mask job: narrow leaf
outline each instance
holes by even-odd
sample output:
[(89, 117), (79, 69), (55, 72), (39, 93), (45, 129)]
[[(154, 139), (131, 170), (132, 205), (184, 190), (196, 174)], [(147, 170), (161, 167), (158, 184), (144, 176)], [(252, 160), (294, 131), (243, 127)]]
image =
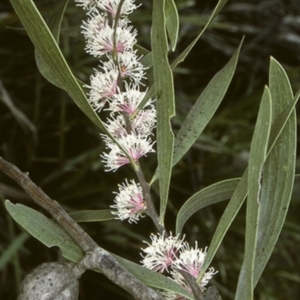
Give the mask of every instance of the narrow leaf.
[(174, 166), (192, 146), (213, 116), (220, 104), (228, 88), (234, 73), (237, 63), (242, 42), (229, 61), (212, 79), (199, 97), (187, 116), (178, 133), (175, 140), (173, 163)]
[(81, 86), (71, 71), (56, 42), (47, 25), (34, 4), (31, 0), (10, 0), (23, 25), (27, 32), (31, 40), (45, 62), (51, 69), (52, 74), (57, 78), (55, 80), (59, 81), (59, 86), (63, 87), (80, 109), (104, 132), (113, 140), (132, 162), (131, 158), (128, 153), (108, 131), (96, 113), (91, 107)]
[(6, 199), (5, 204), (7, 210), (13, 219), (21, 226), (30, 234), (38, 240), (49, 248), (56, 246), (60, 248), (64, 257), (70, 260), (75, 262), (79, 261), (83, 257), (83, 253), (81, 249), (60, 226), (55, 223), (51, 220), (46, 217), (42, 214), (32, 209), (21, 204), (13, 204)]
[(240, 178), (235, 179), (231, 179), (219, 182), (215, 184), (209, 186), (201, 190), (188, 199), (180, 209), (177, 216), (176, 223), (176, 234), (182, 233), (182, 229), (187, 220), (195, 213), (201, 209), (205, 207), (225, 200), (230, 199), (240, 180)]
[[(54, 38), (57, 43), (58, 45), (59, 43), (60, 31), (61, 25), (66, 8), (68, 4), (69, 0), (65, 0), (58, 5), (49, 18), (47, 22)], [(35, 57), (37, 65), (38, 68), (40, 72), (49, 82), (58, 87), (62, 89), (64, 89), (63, 85), (61, 83), (53, 73), (52, 69), (51, 68), (43, 58), (42, 56), (36, 48), (35, 51)]]
[(154, 79), (155, 91), (157, 98), (156, 104), (157, 110), (157, 141), (158, 167), (160, 171), (159, 185), (160, 193), (160, 223), (163, 225), (168, 197), (172, 165), (172, 157), (174, 142), (174, 138), (171, 127), (170, 121), (175, 112), (174, 103), (174, 94), (173, 77), (171, 69), (169, 65), (167, 54), (168, 54), (167, 38), (165, 28), (165, 17), (164, 13), (165, 9), (165, 0), (153, 0), (153, 13), (151, 39), (152, 47), (153, 63)]
[[(247, 195), (247, 180), (248, 171), (246, 170), (243, 175), (236, 189), (223, 214), (213, 237), (210, 245), (208, 249), (207, 255), (203, 264), (201, 271), (197, 280), (201, 280), (203, 275), (209, 266), (221, 243), (226, 233), (234, 219)], [(273, 106), (273, 115), (274, 121), (271, 128), (270, 139), (269, 137), (268, 155), (273, 148), (275, 143), (277, 139), (281, 133), (283, 128), (287, 122), (299, 98), (300, 97), (294, 97), (294, 100), (289, 103), (284, 105), (279, 109), (274, 110)], [(255, 275), (255, 281), (254, 285), (256, 285), (256, 279), (258, 275)], [(271, 94), (274, 103), (273, 95)], [(257, 270), (254, 271), (259, 273)], [(261, 206), (261, 211), (263, 210)]]
[(70, 212), (69, 215), (77, 222), (99, 222), (113, 220), (117, 217), (113, 215), (112, 216), (111, 210), (81, 210), (83, 211), (78, 211)]
[[(257, 255), (256, 257), (254, 275), (254, 286), (256, 285), (272, 253), (283, 226), (286, 216), (291, 197), (294, 181), (296, 154), (296, 120), (295, 109), (280, 132), (281, 132), (269, 156), (264, 169), (264, 178), (262, 184), (262, 191), (259, 230)], [(283, 68), (275, 59), (271, 58), (270, 67), (269, 83), (273, 104), (272, 108), (275, 115), (280, 115), (293, 103), (298, 99), (297, 95), (293, 100), (292, 90), (287, 76)], [(278, 128), (278, 118), (274, 118), (274, 122), (272, 126)]]
[(256, 250), (258, 230), (260, 201), (265, 201), (260, 199), (261, 188), (261, 184), (263, 173), (263, 169), (267, 153), (267, 147), (269, 138), (272, 116), (271, 96), (268, 88), (265, 86), (254, 132), (250, 150), (248, 173), (248, 197), (247, 202), (246, 225), (245, 251), (243, 264), (240, 273), (237, 290), (235, 297), (235, 299), (253, 299), (253, 290), (254, 292), (253, 282), (254, 266)]
[(148, 286), (157, 289), (173, 292), (177, 294), (181, 295), (188, 299), (193, 299), (195, 298), (182, 287), (169, 278), (159, 273), (155, 272), (133, 262), (127, 260), (118, 256), (114, 255), (117, 261), (123, 266), (138, 279)]
[(51, 69), (53, 74), (77, 105), (102, 131), (107, 132), (103, 124), (88, 102), (84, 92), (71, 71), (62, 54), (54, 38), (39, 12), (34, 4), (31, 0), (10, 0), (23, 25), (34, 45), (47, 64)]
[(200, 282), (205, 272), (210, 265), (214, 256), (219, 248), (220, 245), (224, 237), (232, 222), (233, 222), (247, 195), (247, 184), (248, 176), (247, 171), (245, 171), (234, 192), (231, 199), (228, 204), (223, 214), (215, 232), (207, 252), (207, 254), (203, 264), (198, 279), (197, 277), (197, 282)]
[(166, 22), (166, 27), (169, 38), (171, 43), (171, 47), (172, 51), (175, 51), (178, 36), (179, 26), (179, 20), (178, 13), (174, 0), (166, 0), (165, 6)]

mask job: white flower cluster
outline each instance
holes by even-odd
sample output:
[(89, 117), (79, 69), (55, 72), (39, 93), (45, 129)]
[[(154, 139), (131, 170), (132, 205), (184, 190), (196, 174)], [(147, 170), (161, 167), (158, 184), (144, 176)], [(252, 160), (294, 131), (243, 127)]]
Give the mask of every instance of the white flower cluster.
[(142, 214), (146, 207), (145, 201), (144, 201), (141, 187), (132, 180), (130, 185), (127, 180), (124, 184), (119, 186), (119, 193), (116, 193), (117, 195), (115, 199), (115, 205), (111, 206), (112, 208), (116, 208), (117, 211), (112, 213), (118, 216), (120, 220), (128, 219), (129, 223), (136, 223), (139, 219), (139, 218), (144, 216)]
[[(190, 288), (185, 281), (184, 277), (182, 276), (181, 272), (185, 272), (189, 274), (194, 278), (197, 279), (200, 273), (206, 254), (206, 250), (199, 249), (196, 241), (195, 248), (190, 248), (189, 244), (183, 240), (185, 238), (179, 239), (179, 235), (175, 236), (172, 236), (172, 232), (169, 237), (165, 237), (165, 232), (161, 235), (151, 235), (151, 244), (147, 243), (149, 247), (142, 249), (146, 255), (144, 256), (142, 262), (143, 266), (160, 273), (167, 271), (171, 276), (174, 281), (183, 287), (189, 292), (192, 293)], [(199, 285), (203, 292), (209, 281), (217, 272), (211, 267), (204, 275)], [(179, 299), (183, 300), (187, 298), (171, 292), (163, 292), (165, 299), (172, 300)]]
[[(134, 48), (136, 41), (137, 31), (131, 26), (127, 15), (137, 8), (133, 0), (75, 0), (77, 4), (87, 11), (88, 20), (83, 22), (82, 31), (86, 41), (86, 52), (101, 60), (99, 67), (90, 78), (88, 100), (96, 112), (103, 110), (109, 111), (109, 116), (104, 123), (107, 129), (115, 139), (121, 147), (116, 144), (109, 136), (102, 134), (108, 152), (101, 155), (106, 171), (114, 171), (123, 165), (137, 161), (143, 156), (150, 152), (154, 152), (151, 136), (156, 124), (156, 111), (153, 104), (154, 100), (150, 100), (142, 107), (138, 107), (146, 94), (139, 88), (144, 85), (142, 81), (146, 79), (145, 68), (140, 62), (140, 58)], [(120, 192), (116, 198), (113, 208), (117, 209), (117, 215), (122, 220), (127, 218), (135, 223), (146, 206), (140, 202), (141, 191), (137, 184), (132, 181), (132, 185), (127, 183), (120, 187)], [(135, 202), (140, 210), (132, 207)], [(130, 206), (132, 208), (130, 212), (128, 210)]]

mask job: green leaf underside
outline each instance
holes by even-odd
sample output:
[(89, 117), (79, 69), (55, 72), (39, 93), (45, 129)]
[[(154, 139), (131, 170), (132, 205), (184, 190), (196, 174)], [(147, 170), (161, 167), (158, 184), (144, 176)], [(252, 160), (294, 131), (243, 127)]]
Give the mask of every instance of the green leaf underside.
[(168, 197), (172, 166), (172, 157), (174, 142), (174, 138), (171, 127), (170, 121), (175, 112), (174, 103), (174, 92), (172, 72), (168, 62), (168, 48), (165, 27), (164, 5), (166, 1), (158, 0), (153, 0), (153, 13), (151, 37), (153, 61), (153, 67), (155, 91), (157, 98), (156, 102), (157, 114), (157, 146), (158, 166), (160, 170), (159, 186), (160, 194), (160, 223), (163, 225)]
[[(257, 243), (257, 250), (254, 273), (254, 286), (256, 285), (272, 253), (284, 223), (291, 197), (294, 181), (296, 154), (296, 116), (294, 108), (289, 118), (274, 146), (266, 162), (264, 169), (264, 177), (262, 183), (260, 215), (259, 232)], [(289, 80), (283, 68), (275, 59), (271, 58), (269, 81), (270, 90), (273, 103), (272, 109), (275, 116), (280, 114), (288, 106), (298, 100), (298, 96), (293, 99), (292, 91)], [(276, 117), (273, 122), (276, 122)]]
[(173, 163), (174, 166), (193, 145), (215, 113), (221, 102), (228, 88), (235, 71), (242, 43), (242, 41), (239, 46), (229, 61), (211, 80), (197, 100), (184, 121), (176, 137), (175, 141)]
[(271, 97), (269, 89), (266, 86), (263, 94), (251, 145), (249, 158), (248, 175), (248, 194), (246, 220), (246, 228), (245, 251), (243, 265), (241, 269), (236, 295), (236, 299), (253, 299), (253, 274), (257, 241), (259, 217), (260, 203), (266, 199), (260, 199), (261, 186), (261, 182), (263, 174), (263, 169), (267, 153), (267, 147), (270, 133), (270, 129), (272, 118), (272, 108)]
[(180, 209), (177, 216), (176, 223), (176, 235), (182, 232), (182, 229), (187, 220), (195, 213), (201, 209), (207, 206), (226, 200), (230, 199), (240, 180), (240, 177), (235, 179), (231, 179), (219, 182), (215, 184), (209, 186), (201, 190), (188, 199)]
[(166, 0), (165, 8), (166, 20), (166, 27), (168, 35), (170, 40), (172, 52), (173, 51), (175, 50), (178, 36), (179, 26), (179, 19), (177, 9), (174, 0)]
[(116, 219), (116, 216), (112, 215), (111, 210), (81, 210), (83, 211), (78, 211), (70, 212), (69, 215), (77, 222), (99, 222), (112, 220)]
[[(182, 62), (194, 46), (198, 40), (211, 23), (216, 16), (221, 10), (224, 6), (228, 0), (223, 0), (225, 1), (220, 0), (214, 10), (211, 16), (203, 30), (201, 32), (193, 42), (183, 51), (171, 65), (171, 69), (173, 70), (180, 62)], [(147, 92), (142, 102), (142, 103), (146, 103), (154, 94), (154, 89), (152, 85), (149, 90)], [(176, 150), (177, 154), (176, 155), (176, 162), (174, 159), (173, 163), (173, 167), (186, 152), (184, 152), (181, 157), (181, 151)], [(150, 184), (154, 182), (160, 177), (159, 168), (157, 168), (153, 177)], [(205, 105), (212, 109), (213, 113), (215, 112), (213, 105), (209, 106), (210, 105)], [(216, 91), (217, 90), (213, 89), (212, 88), (211, 92), (213, 95)], [(177, 147), (176, 145), (177, 148), (179, 144), (182, 145), (181, 143), (175, 140)], [(226, 87), (226, 84), (222, 85), (222, 81), (220, 81), (219, 84), (223, 86), (221, 87)], [(239, 51), (241, 46), (242, 45), (240, 45), (237, 51)], [(218, 89), (222, 94), (222, 89)], [(200, 130), (196, 127), (196, 132)], [(192, 146), (190, 144), (188, 148), (186, 151)], [(214, 103), (217, 104), (216, 109), (218, 106), (218, 102)], [(238, 53), (234, 53), (237, 54), (236, 60), (238, 57)], [(205, 115), (205, 112), (201, 113)], [(223, 70), (219, 71), (222, 73)], [(232, 79), (230, 78), (229, 82)], [(212, 80), (212, 82), (216, 82), (214, 81)], [(225, 94), (226, 90), (224, 90)], [(221, 97), (220, 102), (222, 99)], [(176, 139), (178, 139), (177, 136)], [(217, 73), (216, 76), (218, 75)], [(186, 146), (181, 146), (184, 147)]]
[(180, 295), (184, 296), (188, 299), (194, 299), (194, 297), (190, 294), (183, 288), (167, 277), (161, 274), (155, 272), (151, 270), (145, 268), (137, 264), (115, 255), (114, 256), (117, 261), (136, 277), (136, 278), (140, 280), (148, 286), (152, 287), (156, 289), (161, 289), (167, 291), (173, 292)]
[[(60, 248), (63, 256), (67, 259), (76, 263), (83, 258), (83, 253), (81, 249), (69, 236), (66, 231), (54, 222), (39, 212), (21, 204), (13, 204), (6, 199), (5, 204), (7, 210), (14, 220), (29, 233), (46, 246), (50, 248), (51, 247), (56, 246)], [(194, 299), (186, 290), (179, 286), (172, 280), (160, 274), (147, 269), (139, 265), (117, 256), (113, 255), (121, 265), (134, 275), (137, 278), (147, 285), (154, 288), (173, 292), (184, 296), (190, 299)]]
[[(248, 170), (246, 170), (243, 175), (236, 189), (223, 214), (213, 237), (200, 273), (198, 279), (199, 281), (211, 263), (213, 258), (217, 251), (226, 233), (238, 212), (243, 203), (243, 202), (247, 195)], [(296, 96), (293, 101), (280, 103), (280, 107), (276, 110), (273, 106), (273, 118), (274, 120), (271, 127), (267, 157), (273, 149), (276, 141), (281, 134), (283, 129), (286, 125), (290, 117), (299, 98), (300, 97)], [(260, 265), (264, 267), (258, 267), (256, 262), (255, 264), (256, 268), (254, 271), (258, 275), (254, 275), (254, 286), (255, 286), (262, 272), (265, 265), (262, 264)], [(258, 252), (257, 257), (258, 261), (262, 256), (259, 252), (261, 247), (258, 245)], [(277, 99), (273, 97), (271, 87), (270, 89), (273, 102), (274, 104)], [(263, 207), (261, 202), (260, 215), (264, 211)], [(267, 260), (265, 258), (264, 262), (266, 265)], [(261, 232), (260, 228), (258, 232)], [(274, 167), (277, 165), (275, 163)], [(270, 255), (270, 252), (267, 254)]]
[(10, 0), (13, 6), (27, 32), (34, 45), (47, 64), (51, 66), (51, 70), (53, 74), (71, 97), (79, 107), (101, 130), (105, 131), (104, 126), (98, 116), (90, 106), (86, 98), (85, 94), (72, 73), (50, 31), (36, 7), (32, 1), (28, 0)]
[[(58, 5), (51, 15), (47, 23), (57, 44), (59, 44), (60, 31), (61, 25), (66, 8), (68, 4), (69, 0), (65, 0)], [(51, 68), (43, 58), (39, 52), (35, 47), (35, 57), (37, 65), (38, 68), (41, 74), (52, 84), (62, 89), (64, 89), (64, 87), (54, 74)]]
[(69, 236), (61, 227), (54, 222), (35, 210), (21, 204), (13, 204), (6, 199), (5, 204), (7, 210), (13, 219), (19, 224), (30, 234), (49, 248), (56, 246), (60, 248), (64, 257), (72, 261), (78, 262), (82, 258), (83, 254), (81, 249)]

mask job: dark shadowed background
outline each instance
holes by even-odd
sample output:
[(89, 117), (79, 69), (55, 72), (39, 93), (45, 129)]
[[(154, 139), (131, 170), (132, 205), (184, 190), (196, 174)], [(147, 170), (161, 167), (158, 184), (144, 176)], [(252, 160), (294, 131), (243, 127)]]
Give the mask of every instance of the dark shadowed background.
[[(166, 225), (173, 233), (176, 213), (187, 199), (202, 188), (221, 180), (241, 176), (247, 165), (248, 153), (263, 88), (268, 82), (269, 59), (271, 55), (283, 65), (290, 79), (295, 93), (300, 87), (300, 5), (298, 0), (231, 0), (199, 41), (187, 59), (175, 70), (176, 108), (177, 114), (173, 121), (174, 132), (177, 132), (187, 113), (213, 75), (226, 64), (244, 35), (245, 39), (235, 75), (225, 98), (216, 114), (192, 149), (174, 169)], [(104, 147), (98, 130), (63, 91), (51, 85), (39, 74), (34, 57), (34, 48), (8, 1), (1, 0), (0, 7), (0, 156), (15, 164), (23, 171), (29, 172), (31, 179), (68, 211), (87, 209), (106, 209), (113, 204), (113, 191), (117, 191), (117, 184), (123, 182), (124, 178), (133, 178), (134, 174), (127, 165), (113, 173), (105, 173), (99, 156)], [(22, 232), (18, 225), (13, 221), (4, 208), (4, 200), (9, 199), (14, 203), (21, 203), (40, 210), (20, 188), (0, 172), (0, 299), (15, 300), (20, 282), (25, 275), (42, 262), (60, 260), (59, 249), (53, 248), (49, 249), (33, 238), (29, 236), (7, 263), (3, 258), (3, 253)], [(299, 259), (299, 219), (300, 213), (299, 198), (299, 176), (295, 183), (294, 192), (286, 222), (273, 254), (256, 289), (255, 299), (297, 299), (300, 294)], [(140, 249), (155, 229), (149, 219), (143, 218), (137, 226), (116, 220), (103, 223), (86, 223), (81, 225), (103, 248), (136, 262), (140, 261)], [(219, 272), (213, 282), (219, 290), (224, 300), (233, 299), (240, 267), (243, 259), (245, 215), (243, 207), (224, 240), (212, 264)], [(61, 48), (71, 68), (77, 77), (87, 83), (98, 61), (84, 53), (84, 44), (79, 27), (85, 15), (81, 8), (75, 6), (71, 0), (62, 25)], [(175, 0), (179, 10), (181, 24), (177, 50), (169, 55), (171, 62), (194, 39), (208, 19), (217, 1)], [(184, 229), (189, 242), (197, 241), (201, 248), (208, 246), (227, 203), (220, 203), (202, 210), (191, 218)], [(123, 291), (97, 273), (89, 271), (81, 278), (80, 300), (110, 299), (131, 299)], [(138, 29), (138, 43), (150, 51), (151, 1), (140, 1), (144, 4), (129, 17)], [(147, 179), (150, 179), (156, 167), (156, 155), (151, 154), (141, 161)], [(50, 0), (35, 0), (43, 16), (47, 17), (60, 1)], [(153, 186), (153, 197), (157, 200), (157, 186)], [(300, 169), (298, 156), (297, 173)]]

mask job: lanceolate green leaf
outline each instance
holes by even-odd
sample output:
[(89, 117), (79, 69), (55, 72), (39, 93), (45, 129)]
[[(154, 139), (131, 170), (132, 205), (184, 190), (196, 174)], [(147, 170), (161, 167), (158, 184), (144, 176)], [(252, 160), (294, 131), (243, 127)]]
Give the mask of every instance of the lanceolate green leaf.
[[(83, 253), (79, 246), (77, 245), (61, 227), (54, 222), (35, 210), (20, 204), (13, 204), (7, 200), (5, 204), (7, 210), (14, 220), (28, 232), (42, 243), (48, 247), (56, 246), (60, 248), (64, 257), (73, 262), (77, 262), (83, 257)], [(122, 258), (115, 256), (118, 262), (137, 278), (147, 285), (155, 288), (174, 292), (193, 300), (194, 298), (183, 288), (178, 285), (172, 280), (160, 274), (147, 269), (139, 265)]]
[(184, 61), (184, 60), (189, 53), (197, 42), (208, 27), (212, 22), (217, 15), (225, 5), (226, 4), (228, 0), (219, 0), (219, 1), (214, 10), (210, 18), (205, 26), (198, 36), (194, 39), (191, 43), (175, 60), (171, 65), (172, 69), (176, 67), (180, 62)]
[(248, 176), (247, 171), (245, 171), (234, 192), (221, 218), (211, 242), (204, 262), (197, 281), (200, 282), (202, 277), (207, 269), (210, 265), (212, 260), (218, 249), (226, 233), (242, 205), (247, 195), (247, 184)]
[(117, 217), (114, 215), (112, 215), (111, 210), (107, 210), (109, 209), (105, 210), (86, 210), (70, 212), (69, 215), (77, 222), (99, 222), (111, 220), (113, 220)]
[[(59, 44), (60, 29), (64, 14), (69, 0), (64, 0), (66, 1), (61, 2), (53, 12), (48, 20), (48, 25), (57, 44)], [(38, 68), (40, 72), (49, 82), (58, 87), (64, 89), (63, 85), (61, 83), (53, 73), (53, 72), (51, 68), (46, 62), (41, 55), (37, 49), (35, 49), (35, 57)]]
[(21, 226), (30, 234), (45, 245), (50, 248), (51, 247), (58, 246), (61, 250), (64, 257), (72, 261), (77, 262), (82, 258), (83, 254), (81, 249), (69, 236), (62, 228), (51, 220), (46, 217), (42, 214), (28, 207), (21, 204), (13, 204), (6, 199), (5, 204), (7, 210), (14, 220)]
[(237, 63), (242, 42), (229, 61), (212, 79), (199, 97), (187, 116), (178, 133), (175, 140), (173, 163), (174, 166), (192, 146), (204, 129), (213, 116), (220, 104), (227, 90), (233, 76)]
[(194, 299), (194, 297), (183, 288), (167, 277), (163, 275), (150, 270), (143, 267), (142, 266), (127, 260), (118, 256), (114, 256), (119, 263), (123, 266), (137, 278), (148, 286), (158, 289), (169, 291), (173, 292), (177, 294), (182, 295), (188, 299)]
[(55, 82), (59, 82), (58, 85), (62, 87), (66, 91), (81, 110), (104, 132), (112, 139), (127, 156), (129, 160), (133, 163), (131, 158), (127, 152), (107, 130), (102, 122), (90, 105), (82, 88), (78, 81), (74, 76), (68, 65), (48, 27), (34, 4), (31, 0), (10, 0), (30, 38), (34, 45), (46, 64), (51, 68), (51, 74), (56, 77)]
[(176, 223), (176, 234), (182, 233), (182, 229), (187, 220), (195, 213), (201, 209), (205, 207), (225, 200), (230, 199), (240, 180), (240, 177), (235, 179), (231, 179), (219, 182), (215, 184), (209, 186), (201, 190), (188, 199), (180, 209), (177, 216)]
[(179, 26), (179, 19), (177, 9), (174, 0), (166, 0), (165, 8), (166, 20), (166, 27), (171, 44), (171, 48), (173, 52), (174, 51), (176, 46), (178, 36)]
[(154, 81), (156, 97), (157, 119), (157, 144), (158, 166), (160, 173), (159, 181), (160, 197), (160, 223), (163, 224), (166, 208), (168, 196), (171, 175), (174, 140), (170, 122), (175, 113), (174, 102), (174, 91), (172, 71), (169, 65), (167, 54), (168, 54), (168, 47), (165, 26), (165, 22), (166, 22), (164, 13), (165, 9), (165, 0), (153, 0), (153, 13), (151, 38), (153, 61)]
[(243, 265), (241, 269), (235, 299), (253, 299), (253, 290), (254, 292), (253, 282), (254, 266), (256, 250), (258, 230), (260, 202), (265, 200), (260, 197), (261, 191), (261, 183), (263, 176), (263, 170), (266, 157), (272, 117), (272, 107), (269, 89), (265, 86), (254, 132), (250, 150), (248, 173), (248, 196), (247, 203), (245, 248)]
[(34, 45), (48, 66), (50, 66), (53, 74), (60, 83), (59, 83), (66, 91), (83, 112), (103, 131), (107, 132), (103, 124), (95, 112), (90, 106), (87, 100), (84, 92), (71, 71), (64, 58), (54, 38), (39, 12), (34, 4), (31, 0), (10, 0), (23, 25)]
[[(254, 286), (256, 285), (272, 253), (280, 233), (285, 220), (289, 205), (294, 181), (296, 153), (296, 120), (295, 109), (290, 116), (267, 159), (264, 169), (264, 177), (262, 183), (261, 203), (260, 214), (259, 233), (257, 243), (257, 253), (255, 262), (254, 277)], [(272, 98), (274, 115), (279, 115), (289, 107), (297, 98), (293, 100), (292, 90), (287, 76), (284, 70), (277, 61), (271, 58), (270, 67), (269, 85)], [(274, 117), (274, 122), (272, 126), (277, 126), (275, 122), (279, 119)]]
[[(198, 279), (200, 280), (205, 272), (209, 266), (221, 243), (226, 233), (234, 219), (242, 204), (244, 200), (247, 195), (247, 191), (248, 171), (246, 170), (243, 175), (234, 193), (225, 210), (216, 230), (210, 245)], [(281, 133), (283, 128), (294, 110), (294, 108), (299, 98), (300, 97), (294, 97), (293, 101), (289, 103), (284, 103), (280, 108), (275, 110), (273, 106), (273, 116), (274, 120), (272, 124), (270, 136), (269, 141), (268, 151), (268, 155), (274, 146), (275, 142)], [(255, 279), (254, 285), (256, 284), (258, 279), (258, 275), (254, 275), (254, 281)], [(258, 272), (258, 268), (254, 270), (260, 275), (262, 274)], [(271, 92), (272, 99), (275, 104), (272, 93)], [(261, 206), (261, 212), (264, 210)]]

